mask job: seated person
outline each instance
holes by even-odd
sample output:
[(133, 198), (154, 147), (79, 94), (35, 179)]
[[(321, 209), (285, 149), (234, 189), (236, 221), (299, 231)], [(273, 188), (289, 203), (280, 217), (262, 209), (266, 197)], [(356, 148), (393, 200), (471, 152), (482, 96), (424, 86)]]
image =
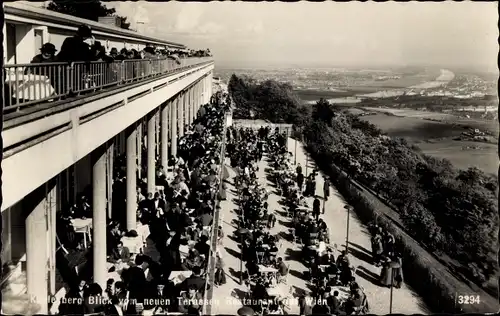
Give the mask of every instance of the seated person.
[(114, 284), (114, 279), (111, 278), (107, 280), (106, 284), (106, 288), (103, 296), (109, 298), (113, 297), (115, 293)]
[(114, 248), (109, 258), (110, 262), (117, 263), (121, 262), (128, 263), (132, 257), (128, 248), (123, 246), (123, 242), (119, 240), (115, 249)]
[(280, 256), (277, 260), (277, 268), (280, 279), (285, 277), (288, 273), (288, 268), (287, 266), (281, 257)]
[(190, 249), (187, 257), (182, 265), (183, 270), (188, 271), (192, 270), (195, 267), (199, 267), (201, 268), (203, 266), (204, 260), (196, 249)]
[(322, 256), (321, 259), (321, 265), (330, 265), (335, 264), (335, 258), (333, 252), (334, 251), (330, 248), (328, 248), (327, 251), (327, 253)]
[(213, 220), (213, 216), (210, 214), (206, 212), (205, 213), (198, 217), (197, 220), (203, 226), (209, 226), (212, 224)]
[(333, 296), (330, 296), (327, 300), (327, 302), (330, 308), (330, 313), (334, 314), (335, 315), (339, 315), (341, 312), (341, 302), (339, 298), (339, 293), (336, 289), (333, 294)]
[(356, 293), (353, 295), (346, 301), (345, 306), (345, 310), (348, 315), (349, 315), (357, 311), (361, 308), (362, 308), (363, 303), (362, 298), (359, 294), (360, 293)]
[(197, 286), (191, 285), (193, 286), (189, 286), (188, 291), (181, 294), (181, 296), (178, 301), (179, 305), (178, 307), (178, 311), (185, 314), (194, 315), (200, 315), (203, 305), (203, 297), (197, 290)]
[(265, 284), (263, 280), (257, 280), (255, 285), (252, 291), (252, 299), (255, 300), (267, 300), (269, 297), (269, 295), (267, 291), (267, 284)]
[(186, 291), (191, 288), (194, 287), (195, 290), (203, 294), (205, 289), (206, 280), (201, 277), (201, 268), (199, 267), (193, 267), (192, 274), (189, 278), (185, 279), (179, 286), (180, 290), (182, 291)]
[(208, 238), (206, 235), (202, 235), (200, 238), (199, 242), (196, 244), (194, 248), (202, 255), (205, 255), (205, 258), (207, 258), (209, 254), (210, 250), (210, 245), (207, 244), (208, 240)]
[(246, 264), (247, 271), (249, 276), (253, 276), (259, 273), (259, 268), (257, 262), (254, 260), (250, 260), (252, 261), (248, 261)]

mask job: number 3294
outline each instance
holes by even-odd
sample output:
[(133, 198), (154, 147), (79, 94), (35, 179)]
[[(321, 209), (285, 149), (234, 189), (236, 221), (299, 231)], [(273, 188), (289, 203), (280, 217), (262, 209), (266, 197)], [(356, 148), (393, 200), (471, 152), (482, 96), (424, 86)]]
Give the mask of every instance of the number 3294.
[(458, 298), (458, 304), (480, 304), (480, 296), (478, 295), (459, 295)]

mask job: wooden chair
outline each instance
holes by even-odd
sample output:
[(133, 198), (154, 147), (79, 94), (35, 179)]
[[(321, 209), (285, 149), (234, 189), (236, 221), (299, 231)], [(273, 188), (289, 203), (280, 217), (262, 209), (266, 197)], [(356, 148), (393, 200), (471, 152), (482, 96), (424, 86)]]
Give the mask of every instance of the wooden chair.
[(257, 263), (259, 264), (263, 261), (265, 254), (265, 252), (258, 252), (256, 253), (257, 255)]

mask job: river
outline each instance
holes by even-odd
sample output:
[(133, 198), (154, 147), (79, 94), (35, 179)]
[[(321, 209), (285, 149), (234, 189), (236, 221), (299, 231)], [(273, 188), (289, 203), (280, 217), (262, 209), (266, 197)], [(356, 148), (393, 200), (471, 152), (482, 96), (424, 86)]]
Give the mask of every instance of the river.
[[(446, 69), (441, 69), (441, 73), (435, 80), (426, 82), (416, 85), (411, 86), (406, 88), (385, 90), (378, 91), (373, 93), (365, 94), (359, 94), (354, 96), (346, 97), (335, 98), (327, 99), (331, 103), (360, 103), (363, 98), (381, 98), (394, 97), (403, 95), (410, 90), (416, 92), (427, 89), (436, 88), (444, 85), (451, 81), (456, 75), (451, 71)], [(318, 101), (307, 101), (306, 104), (314, 104)]]

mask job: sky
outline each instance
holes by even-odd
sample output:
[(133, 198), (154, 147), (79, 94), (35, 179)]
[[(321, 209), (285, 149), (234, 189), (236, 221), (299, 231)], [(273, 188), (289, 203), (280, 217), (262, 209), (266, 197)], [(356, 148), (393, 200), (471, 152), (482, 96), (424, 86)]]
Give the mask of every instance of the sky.
[(145, 34), (178, 42), (197, 49), (210, 48), (214, 56), (217, 65), (221, 67), (298, 66), (306, 67), (313, 66), (348, 67), (357, 66), (411, 66), (426, 65), (444, 67), (469, 67), (484, 70), (496, 70), (498, 49), (497, 2), (483, 3), (479, 2), (397, 3), (324, 2), (320, 3), (302, 2), (291, 3), (271, 2), (252, 3), (234, 2), (185, 3), (177, 2), (156, 3), (140, 1), (136, 2), (106, 2), (107, 7), (114, 7), (118, 14), (128, 17), (132, 27)]

